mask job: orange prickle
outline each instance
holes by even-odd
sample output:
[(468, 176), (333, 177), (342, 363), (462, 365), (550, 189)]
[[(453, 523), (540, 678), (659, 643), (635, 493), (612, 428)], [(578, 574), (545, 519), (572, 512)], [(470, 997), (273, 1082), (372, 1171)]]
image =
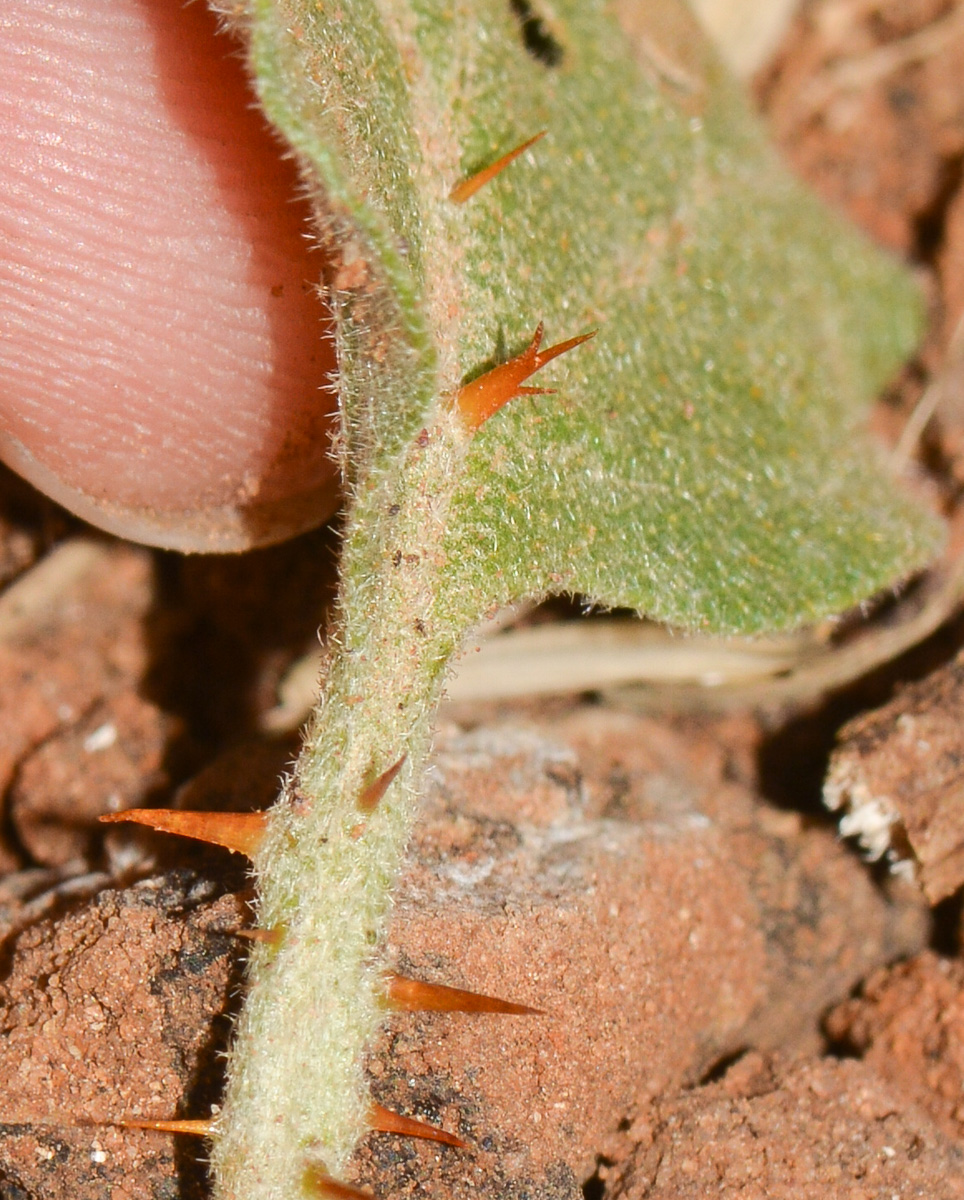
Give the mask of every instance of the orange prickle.
[(318, 1169), (312, 1168), (307, 1173), (305, 1181), (306, 1188), (315, 1192), (318, 1196), (325, 1197), (329, 1200), (372, 1200), (372, 1193), (361, 1188), (334, 1179)]
[(257, 853), (266, 831), (267, 816), (264, 812), (242, 813), (196, 812), (166, 809), (135, 809), (102, 815), (99, 820), (106, 823), (135, 822), (160, 831), (188, 837), (224, 847), (233, 852), (244, 854), (251, 858)]
[(528, 347), (515, 357), (485, 373), (461, 388), (455, 396), (454, 407), (470, 431), (474, 431), (506, 404), (518, 395), (537, 394), (545, 390), (523, 387), (524, 381), (554, 359), (594, 337), (596, 330), (574, 337), (544, 350), (540, 349), (545, 326), (540, 322)]
[(407, 753), (403, 753), (399, 759), (364, 788), (358, 799), (358, 807), (365, 815), (373, 812), (402, 768), (407, 758)]
[(212, 1119), (186, 1120), (175, 1119), (171, 1120), (139, 1119), (115, 1119), (106, 1123), (124, 1128), (155, 1131), (176, 1134), (185, 1134), (193, 1136), (210, 1137), (216, 1133), (216, 1122)]
[(373, 1130), (384, 1133), (396, 1133), (401, 1135), (435, 1141), (459, 1148), (466, 1148), (468, 1144), (453, 1134), (420, 1121), (394, 1112), (374, 1102), (369, 1111), (369, 1119)]
[(283, 939), (284, 931), (280, 925), (272, 928), (248, 927), (221, 931), (240, 938), (269, 945), (275, 948), (279, 947)]
[(469, 1012), (511, 1015), (542, 1015), (542, 1010), (471, 991), (415, 980), (390, 972), (386, 977), (386, 989), (389, 1005), (397, 1011)]
[(449, 194), (449, 199), (458, 204), (462, 204), (498, 175), (527, 150), (544, 136), (547, 131), (542, 130), (492, 163), (456, 185)]

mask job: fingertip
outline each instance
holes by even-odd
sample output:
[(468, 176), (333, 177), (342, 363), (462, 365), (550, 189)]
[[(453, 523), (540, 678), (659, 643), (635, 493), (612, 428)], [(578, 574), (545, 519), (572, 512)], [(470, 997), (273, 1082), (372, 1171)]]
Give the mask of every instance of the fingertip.
[(3, 234), (0, 251), (0, 312), (6, 332), (0, 352), (0, 457), (83, 518), (137, 540), (184, 549), (241, 549), (279, 539), (325, 520), (337, 504), (337, 473), (330, 452), (335, 364), (329, 313), (314, 287), (324, 264), (308, 247), (307, 204), (297, 201), (296, 168), (283, 159), (253, 102), (235, 46), (215, 32), (213, 17), (198, 3), (183, 9), (164, 0), (90, 0), (69, 9), (53, 0), (7, 0), (0, 50), (0, 187)]

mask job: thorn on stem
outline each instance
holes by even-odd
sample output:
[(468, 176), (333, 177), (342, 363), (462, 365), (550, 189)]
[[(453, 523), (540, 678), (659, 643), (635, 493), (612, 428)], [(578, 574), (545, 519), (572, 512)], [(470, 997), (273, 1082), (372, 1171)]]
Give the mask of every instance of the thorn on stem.
[(364, 788), (358, 799), (358, 808), (367, 815), (373, 812), (401, 770), (407, 758), (407, 753), (403, 753), (399, 759)]
[(415, 980), (389, 972), (386, 978), (386, 990), (390, 1006), (398, 1011), (469, 1012), (514, 1015), (542, 1015), (542, 1010), (471, 991)]
[(450, 200), (458, 204), (462, 204), (472, 197), (484, 186), (498, 175), (535, 143), (545, 136), (547, 130), (543, 130), (502, 156), (497, 161), (482, 169), (453, 187), (449, 195)]
[(474, 431), (506, 404), (520, 394), (535, 394), (533, 389), (523, 386), (525, 380), (551, 361), (594, 337), (595, 331), (574, 337), (544, 350), (540, 350), (545, 325), (540, 322), (528, 347), (518, 355), (494, 368), (462, 387), (455, 396), (454, 406), (470, 431)]
[(372, 1200), (372, 1193), (361, 1188), (334, 1179), (319, 1169), (315, 1168), (309, 1168), (305, 1180), (305, 1191), (311, 1190), (321, 1197), (325, 1197), (329, 1200)]
[(124, 1128), (136, 1129), (204, 1137), (212, 1137), (216, 1131), (216, 1122), (212, 1119), (190, 1120), (155, 1120), (139, 1119), (114, 1119), (105, 1123)]
[(103, 815), (99, 818), (102, 823), (135, 822), (160, 831), (188, 837), (224, 847), (233, 852), (244, 854), (251, 858), (257, 853), (266, 831), (267, 814), (263, 812), (245, 813), (195, 812), (167, 809), (135, 809)]
[(372, 1103), (369, 1113), (371, 1127), (374, 1131), (385, 1133), (396, 1133), (401, 1135), (435, 1141), (459, 1148), (467, 1148), (467, 1143), (455, 1135), (415, 1119), (394, 1112), (378, 1104)]
[(280, 925), (269, 929), (254, 927), (220, 931), (230, 935), (272, 946), (276, 949), (282, 942), (284, 931)]

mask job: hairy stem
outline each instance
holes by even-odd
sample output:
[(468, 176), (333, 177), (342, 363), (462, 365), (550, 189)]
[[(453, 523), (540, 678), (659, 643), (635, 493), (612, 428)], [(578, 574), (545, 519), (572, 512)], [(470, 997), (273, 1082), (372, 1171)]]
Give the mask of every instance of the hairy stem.
[[(295, 772), (271, 815), (268, 836), (256, 860), (262, 926), (281, 931), (279, 944), (254, 946), (249, 969), (249, 992), (231, 1050), (228, 1088), (213, 1155), (219, 1200), (289, 1200), (311, 1194), (307, 1176), (312, 1170), (338, 1175), (367, 1126), (369, 1100), (361, 1060), (382, 1016), (379, 945), (387, 924), (392, 893), (414, 817), (416, 795), (446, 664), (458, 644), (438, 602), (445, 562), (439, 548), (467, 437), (457, 420), (446, 413), (410, 447), (398, 472), (360, 483), (344, 545), (344, 590), (332, 642), (334, 649), (322, 695)], [(405, 766), (373, 813), (362, 814), (357, 801), (368, 784), (405, 754)]]

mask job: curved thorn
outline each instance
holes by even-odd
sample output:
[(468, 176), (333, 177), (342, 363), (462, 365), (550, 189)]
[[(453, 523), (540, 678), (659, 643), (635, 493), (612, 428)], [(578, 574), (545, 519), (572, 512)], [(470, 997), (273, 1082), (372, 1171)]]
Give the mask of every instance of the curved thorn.
[(528, 390), (522, 386), (528, 378), (557, 357), (595, 337), (596, 331), (573, 337), (544, 350), (540, 349), (544, 326), (540, 322), (528, 347), (519, 354), (464, 385), (454, 397), (454, 407), (470, 431), (475, 431), (508, 402)]
[(306, 1187), (314, 1191), (320, 1196), (327, 1197), (331, 1200), (372, 1200), (372, 1193), (361, 1188), (334, 1179), (319, 1169), (311, 1168), (306, 1172), (305, 1183)]
[(390, 1006), (398, 1011), (467, 1012), (488, 1013), (510, 1015), (543, 1015), (542, 1010), (532, 1007), (507, 1001), (480, 993), (412, 979), (390, 972), (386, 977), (386, 991)]
[(449, 199), (458, 204), (464, 203), (545, 135), (547, 131), (543, 130), (502, 156), (495, 162), (479, 171), (456, 185), (449, 194)]
[(197, 812), (167, 809), (134, 809), (103, 815), (98, 819), (103, 823), (128, 822), (138, 823), (159, 831), (188, 837), (224, 847), (235, 853), (241, 853), (251, 858), (257, 853), (266, 831), (267, 814), (263, 812), (241, 813)]
[(384, 1133), (396, 1133), (401, 1135), (435, 1141), (460, 1148), (467, 1148), (467, 1143), (455, 1135), (421, 1121), (398, 1114), (374, 1102), (368, 1112), (372, 1130)]
[(390, 786), (401, 770), (407, 758), (407, 751), (391, 766), (380, 774), (369, 784), (365, 787), (358, 799), (358, 807), (364, 814), (370, 814), (378, 805)]
[(559, 343), (543, 351), (537, 349), (535, 371), (539, 370), (549, 362), (561, 355), (594, 338), (598, 331), (593, 330), (584, 334), (576, 336)]

